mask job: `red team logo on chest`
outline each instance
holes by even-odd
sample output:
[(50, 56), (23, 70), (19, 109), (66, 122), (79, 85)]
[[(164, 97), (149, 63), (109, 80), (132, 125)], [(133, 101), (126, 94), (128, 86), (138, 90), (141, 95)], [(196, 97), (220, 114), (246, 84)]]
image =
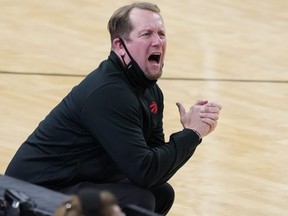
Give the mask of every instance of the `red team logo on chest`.
[(158, 106), (156, 102), (151, 102), (150, 107), (151, 112), (154, 114), (156, 114), (158, 111)]

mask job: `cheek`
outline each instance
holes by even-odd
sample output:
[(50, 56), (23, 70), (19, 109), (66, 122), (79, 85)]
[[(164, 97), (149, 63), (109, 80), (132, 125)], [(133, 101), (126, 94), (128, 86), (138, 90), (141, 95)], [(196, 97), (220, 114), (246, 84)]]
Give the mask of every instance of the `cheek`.
[(147, 58), (147, 52), (146, 48), (142, 47), (139, 47), (139, 48), (135, 50), (135, 55), (134, 53), (135, 59), (136, 60), (137, 58), (137, 61), (141, 64), (145, 64), (147, 60), (148, 56)]
[(162, 48), (163, 46), (163, 50), (166, 50), (167, 42), (165, 39), (162, 44), (163, 44)]
[(146, 46), (139, 44), (141, 45), (137, 45), (136, 47), (136, 45), (132, 48), (130, 49), (131, 55), (133, 52), (133, 57), (140, 57), (144, 56), (147, 50)]

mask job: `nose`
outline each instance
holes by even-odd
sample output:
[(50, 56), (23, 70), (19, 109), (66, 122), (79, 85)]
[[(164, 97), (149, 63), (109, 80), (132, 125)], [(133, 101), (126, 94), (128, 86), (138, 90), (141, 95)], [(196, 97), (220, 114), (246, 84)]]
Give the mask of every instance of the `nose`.
[(162, 38), (162, 36), (156, 33), (155, 33), (153, 38), (152, 45), (155, 46), (161, 46), (164, 42), (165, 38)]

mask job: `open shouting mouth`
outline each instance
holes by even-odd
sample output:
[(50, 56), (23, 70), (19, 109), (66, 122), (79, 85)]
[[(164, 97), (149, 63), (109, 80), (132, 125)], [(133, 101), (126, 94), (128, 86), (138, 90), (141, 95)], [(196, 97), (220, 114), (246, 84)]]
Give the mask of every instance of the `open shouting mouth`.
[(160, 51), (159, 53), (155, 53), (151, 54), (148, 58), (148, 60), (151, 64), (158, 65), (160, 64), (161, 55)]

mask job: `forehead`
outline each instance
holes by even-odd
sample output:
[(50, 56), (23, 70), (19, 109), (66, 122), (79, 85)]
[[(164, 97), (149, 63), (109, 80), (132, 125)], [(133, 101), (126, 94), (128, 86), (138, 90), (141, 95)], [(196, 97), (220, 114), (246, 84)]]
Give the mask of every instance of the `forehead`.
[(131, 10), (129, 17), (134, 29), (138, 29), (155, 28), (159, 28), (163, 30), (164, 30), (164, 23), (162, 17), (157, 13), (152, 11), (140, 9), (139, 8), (135, 8)]

